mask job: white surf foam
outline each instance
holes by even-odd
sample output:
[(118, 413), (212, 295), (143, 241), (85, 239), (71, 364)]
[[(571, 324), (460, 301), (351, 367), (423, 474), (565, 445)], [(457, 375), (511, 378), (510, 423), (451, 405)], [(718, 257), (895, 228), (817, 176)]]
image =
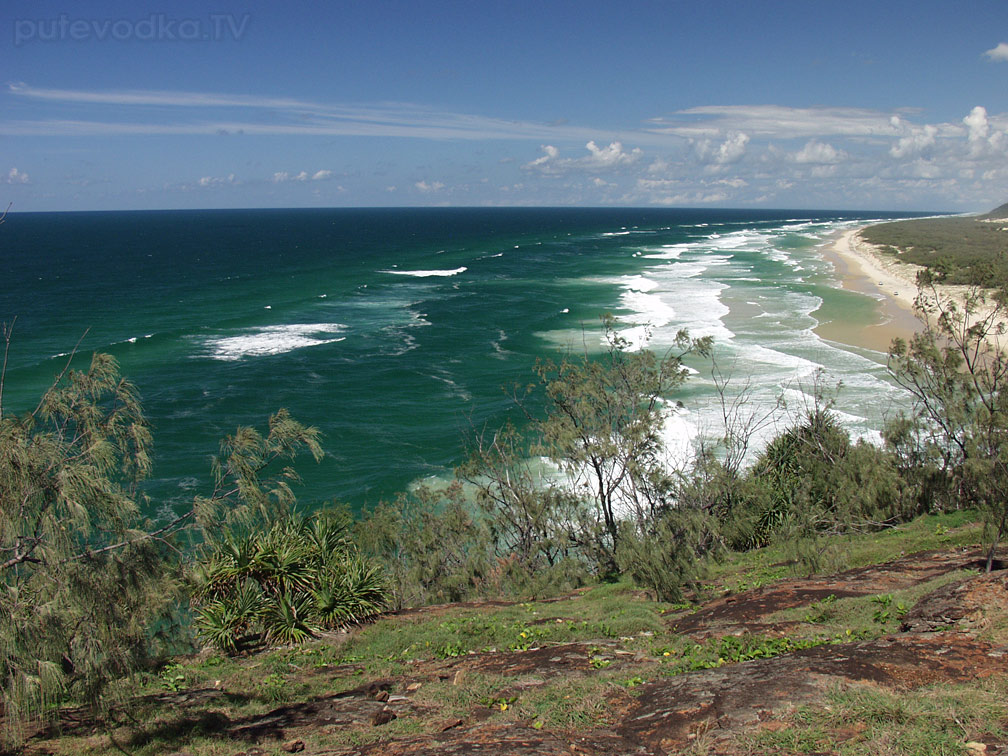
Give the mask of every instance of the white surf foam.
[(379, 272), (388, 274), (420, 278), (437, 277), (449, 277), (457, 275), (467, 271), (467, 267), (463, 266), (455, 269), (445, 270), (439, 270), (435, 269), (429, 270), (400, 270), (386, 269)]
[(239, 335), (220, 337), (209, 340), (206, 344), (212, 358), (225, 361), (233, 361), (249, 357), (267, 356), (281, 354), (301, 348), (343, 341), (346, 337), (335, 335), (344, 331), (346, 326), (336, 323), (317, 323), (313, 324), (292, 324), (260, 327)]

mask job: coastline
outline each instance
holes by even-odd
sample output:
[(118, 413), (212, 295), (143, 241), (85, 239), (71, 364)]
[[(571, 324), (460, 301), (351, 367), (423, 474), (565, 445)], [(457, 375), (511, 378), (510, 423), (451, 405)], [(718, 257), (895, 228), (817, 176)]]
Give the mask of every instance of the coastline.
[(909, 339), (923, 327), (913, 310), (913, 303), (917, 294), (916, 277), (919, 266), (883, 259), (858, 235), (866, 225), (837, 234), (832, 241), (821, 247), (823, 256), (834, 265), (841, 288), (866, 295), (876, 300), (877, 322), (866, 326), (853, 325), (838, 318), (822, 322), (813, 330), (822, 338), (887, 354), (893, 340), (897, 338)]
[[(917, 295), (916, 277), (922, 266), (900, 262), (877, 252), (875, 247), (861, 238), (860, 233), (867, 225), (836, 234), (831, 242), (821, 247), (825, 258), (833, 264), (843, 289), (865, 294), (877, 300), (878, 323), (866, 326), (857, 326), (836, 318), (822, 322), (814, 330), (821, 338), (886, 353), (894, 338), (909, 339), (924, 326), (912, 307)], [(994, 291), (984, 291), (987, 301), (979, 306), (970, 320), (974, 323), (991, 318), (993, 327), (987, 339), (999, 349), (1003, 344), (1004, 338), (997, 335), (993, 318), (997, 307), (993, 299)], [(954, 302), (962, 311), (969, 295), (976, 290), (968, 285), (935, 285), (935, 293), (942, 303)]]

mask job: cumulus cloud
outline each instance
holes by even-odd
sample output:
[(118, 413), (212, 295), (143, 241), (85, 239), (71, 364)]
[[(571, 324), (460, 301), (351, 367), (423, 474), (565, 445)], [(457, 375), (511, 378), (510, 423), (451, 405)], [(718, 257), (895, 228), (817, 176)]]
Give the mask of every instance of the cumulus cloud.
[(922, 128), (913, 128), (908, 135), (900, 138), (897, 143), (890, 148), (890, 155), (895, 158), (900, 159), (916, 155), (935, 145), (938, 128), (932, 125), (926, 125)]
[(984, 55), (992, 62), (1008, 62), (1008, 43), (1002, 42), (995, 47), (989, 50), (985, 51)]
[(732, 197), (733, 193), (722, 188), (738, 189), (747, 185), (745, 181), (739, 178), (699, 182), (679, 179), (658, 179), (638, 178), (636, 182), (636, 194), (628, 195), (624, 199), (629, 202), (644, 202), (660, 205), (697, 205), (724, 202)]
[(330, 179), (333, 176), (332, 171), (328, 170), (320, 170), (315, 173), (311, 177), (313, 181), (317, 181)]
[(21, 171), (16, 167), (12, 167), (7, 175), (6, 182), (9, 184), (25, 184), (29, 183), (29, 177), (27, 173)]
[(989, 126), (986, 109), (981, 106), (976, 106), (971, 110), (970, 114), (963, 118), (963, 122), (966, 126), (968, 130), (968, 141), (972, 143), (986, 139), (989, 134)]
[(810, 140), (805, 144), (803, 148), (793, 155), (793, 158), (796, 163), (827, 165), (839, 163), (847, 157), (845, 152), (837, 149), (828, 143), (824, 143), (814, 140)]
[(725, 140), (719, 144), (707, 139), (696, 143), (696, 148), (701, 159), (709, 161), (719, 165), (725, 165), (736, 162), (745, 154), (750, 138), (745, 132), (735, 132), (729, 134)]
[(607, 147), (599, 148), (594, 141), (590, 141), (585, 145), (591, 156), (585, 160), (594, 167), (607, 167), (636, 162), (640, 157), (642, 153), (638, 147), (628, 152), (624, 151), (621, 142), (613, 141)]
[(423, 180), (415, 183), (414, 186), (420, 191), (424, 193), (433, 193), (441, 190), (446, 186), (441, 182), (428, 182)]
[(540, 145), (544, 155), (525, 164), (523, 168), (527, 170), (537, 170), (541, 172), (554, 174), (574, 170), (589, 170), (594, 171), (611, 169), (632, 164), (638, 161), (644, 153), (638, 148), (626, 151), (620, 141), (614, 141), (604, 147), (599, 147), (594, 140), (589, 140), (585, 146), (589, 154), (579, 158), (561, 158), (559, 149), (552, 145)]
[(981, 106), (977, 106), (962, 120), (967, 129), (967, 139), (970, 157), (976, 158), (994, 153), (1001, 153), (1008, 149), (1008, 131), (1001, 130), (998, 126), (992, 123), (985, 108)]
[(526, 164), (524, 168), (541, 168), (546, 167), (552, 162), (557, 160), (559, 153), (558, 148), (552, 145), (541, 145), (541, 149), (544, 153), (542, 156)]

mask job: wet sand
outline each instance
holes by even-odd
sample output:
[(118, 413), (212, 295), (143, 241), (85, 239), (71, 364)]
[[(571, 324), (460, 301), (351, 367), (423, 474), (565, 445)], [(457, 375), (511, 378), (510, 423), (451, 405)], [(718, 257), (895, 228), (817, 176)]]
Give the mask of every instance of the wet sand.
[(824, 257), (834, 265), (842, 288), (864, 294), (877, 300), (877, 323), (866, 326), (853, 325), (838, 319), (822, 322), (815, 330), (821, 338), (886, 353), (895, 338), (909, 339), (923, 327), (913, 310), (913, 302), (917, 294), (916, 277), (918, 266), (889, 260), (877, 254), (858, 236), (860, 228), (838, 234), (833, 241), (822, 248)]

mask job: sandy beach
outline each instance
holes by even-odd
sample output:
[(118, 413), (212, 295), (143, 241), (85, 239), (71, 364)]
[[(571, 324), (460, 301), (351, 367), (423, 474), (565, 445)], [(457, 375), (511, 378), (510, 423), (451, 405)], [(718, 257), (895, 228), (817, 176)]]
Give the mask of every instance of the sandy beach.
[(878, 300), (878, 323), (863, 327), (853, 326), (840, 320), (825, 321), (814, 330), (823, 338), (886, 353), (894, 338), (908, 339), (922, 327), (913, 310), (913, 302), (917, 294), (916, 277), (919, 267), (886, 259), (860, 238), (858, 228), (838, 234), (833, 241), (822, 248), (824, 255), (835, 266), (842, 288), (867, 295)]
[[(878, 300), (879, 323), (863, 327), (856, 327), (837, 319), (823, 322), (815, 330), (823, 338), (886, 353), (893, 339), (898, 338), (908, 339), (923, 327), (912, 308), (917, 295), (916, 276), (921, 267), (913, 264), (899, 262), (877, 252), (873, 246), (862, 239), (860, 233), (864, 226), (837, 235), (832, 242), (823, 247), (824, 257), (834, 263), (842, 288), (866, 294)], [(938, 297), (944, 302), (955, 301), (961, 309), (973, 288), (965, 285), (940, 285), (935, 287)], [(982, 306), (973, 321), (991, 316), (995, 308), (993, 291), (986, 292), (988, 304)], [(991, 335), (994, 343), (1000, 345), (1004, 338)]]

